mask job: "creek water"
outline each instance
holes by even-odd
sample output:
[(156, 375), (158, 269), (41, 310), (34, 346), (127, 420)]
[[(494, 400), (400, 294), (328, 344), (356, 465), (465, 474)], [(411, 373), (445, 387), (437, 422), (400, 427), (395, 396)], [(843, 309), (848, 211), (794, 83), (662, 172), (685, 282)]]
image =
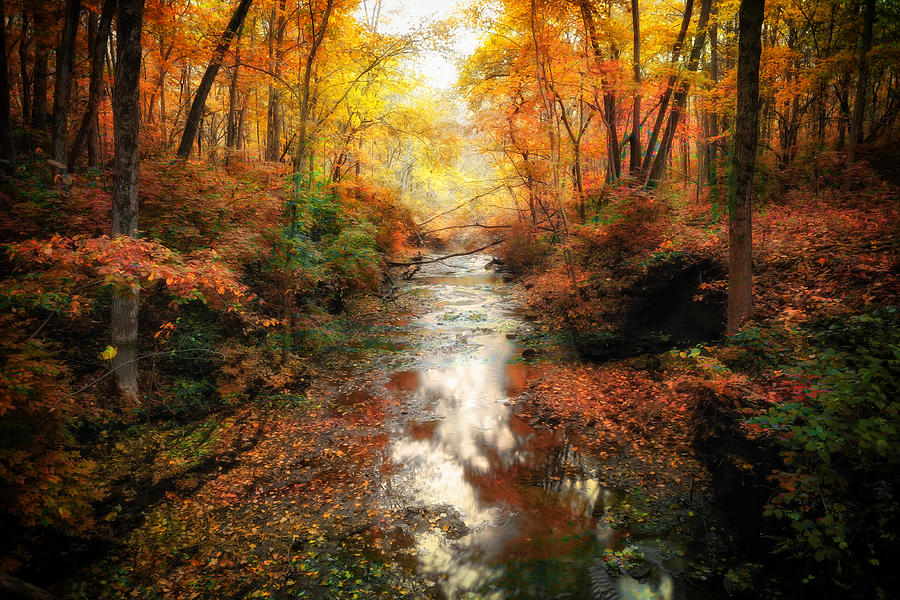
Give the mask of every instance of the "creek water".
[[(617, 498), (617, 493), (600, 485), (600, 466), (574, 449), (561, 430), (531, 426), (529, 416), (516, 414), (516, 399), (526, 391), (529, 379), (551, 367), (534, 360), (524, 360), (518, 338), (530, 328), (500, 274), (485, 268), (492, 258), (486, 255), (473, 255), (425, 265), (401, 291), (421, 298), (425, 311), (393, 333), (404, 337), (404, 349), (392, 358), (396, 367), (377, 394), (390, 398), (397, 409), (388, 422), (389, 441), (385, 457), (390, 467), (383, 483), (383, 507), (409, 517), (395, 532), (407, 560), (413, 562), (418, 574), (434, 582), (445, 598), (592, 598), (590, 571), (606, 548), (622, 548), (621, 531), (611, 529), (603, 518), (606, 510)], [(610, 581), (619, 598), (672, 598), (674, 582), (665, 570), (654, 568), (649, 578), (638, 581), (627, 576)], [(349, 402), (367, 402), (368, 395), (357, 392), (346, 396)]]

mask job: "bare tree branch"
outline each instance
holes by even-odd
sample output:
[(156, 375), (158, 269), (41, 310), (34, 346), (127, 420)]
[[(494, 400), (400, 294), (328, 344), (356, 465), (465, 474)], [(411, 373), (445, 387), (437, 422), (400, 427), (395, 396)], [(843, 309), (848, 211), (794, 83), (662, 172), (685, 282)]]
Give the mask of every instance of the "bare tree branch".
[(450, 258), (475, 254), (504, 242), (506, 238), (501, 238), (484, 246), (470, 251), (448, 254), (437, 258), (418, 261), (406, 262), (396, 262), (390, 261), (386, 263), (391, 266), (406, 266), (428, 264), (442, 261)]

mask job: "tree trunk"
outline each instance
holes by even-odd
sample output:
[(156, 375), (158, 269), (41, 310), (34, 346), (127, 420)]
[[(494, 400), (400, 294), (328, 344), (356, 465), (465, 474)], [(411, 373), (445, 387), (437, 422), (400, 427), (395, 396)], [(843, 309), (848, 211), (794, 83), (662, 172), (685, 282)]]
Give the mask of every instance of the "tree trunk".
[[(311, 83), (313, 68), (318, 50), (324, 38), (335, 0), (327, 0), (318, 29), (312, 14), (310, 24), (312, 39), (306, 58), (301, 64), (300, 126), (298, 136), (298, 143), (293, 152), (292, 161), (295, 183), (295, 190), (298, 196), (304, 181), (302, 173), (307, 161), (307, 155), (312, 156), (307, 147), (308, 123), (310, 117)], [(286, 363), (291, 350), (293, 323), (293, 295), (288, 286), (289, 275), (293, 269), (286, 248), (285, 253), (285, 286), (284, 290), (282, 362)], [(290, 230), (293, 237), (297, 215), (295, 203), (290, 210)]]
[(170, 44), (168, 48), (164, 47), (163, 38), (159, 39), (159, 49), (161, 60), (159, 67), (159, 77), (158, 81), (159, 95), (159, 106), (161, 137), (162, 142), (166, 145), (166, 150), (168, 150), (169, 140), (167, 117), (166, 86), (166, 77), (168, 74), (168, 61), (174, 48), (174, 43)]
[[(719, 140), (718, 115), (715, 108), (710, 108), (707, 114), (707, 136), (708, 140), (706, 146), (706, 167), (708, 175), (708, 182), (712, 193), (715, 193), (717, 182), (717, 165)], [(718, 82), (718, 35), (715, 5), (711, 10), (712, 22), (709, 30), (710, 40), (709, 77), (714, 88)]]
[(245, 96), (238, 113), (237, 124), (237, 134), (235, 142), (235, 147), (238, 152), (242, 151), (244, 147), (245, 129), (245, 121), (247, 105), (247, 97)]
[[(68, 166), (70, 171), (72, 171), (78, 159), (78, 155), (86, 139), (96, 135), (98, 112), (103, 84), (103, 70), (112, 19), (116, 9), (116, 0), (104, 0), (96, 30), (96, 34), (91, 38), (91, 69), (87, 107), (71, 149)], [(88, 139), (88, 145), (96, 142)]]
[[(300, 126), (297, 143), (294, 150), (292, 163), (295, 175), (301, 173), (305, 165), (308, 151), (308, 122), (310, 118), (311, 81), (313, 68), (318, 50), (324, 38), (333, 6), (335, 0), (328, 0), (322, 16), (322, 22), (316, 32), (314, 19), (310, 25), (312, 29), (313, 39), (300, 74), (301, 87), (300, 110)], [(298, 185), (300, 181), (298, 176)]]
[(28, 61), (28, 33), (29, 29), (28, 24), (29, 20), (28, 3), (24, 1), (21, 16), (21, 24), (19, 54), (19, 64), (21, 81), (22, 109), (21, 120), (23, 125), (29, 123), (31, 116), (32, 105), (31, 88), (32, 82), (29, 76), (27, 63)]
[(621, 153), (618, 138), (618, 117), (617, 104), (615, 92), (607, 90), (604, 94), (604, 113), (607, 123), (607, 154), (608, 160), (607, 181), (611, 182), (617, 180), (621, 175)]
[(101, 155), (99, 128), (99, 118), (95, 116), (87, 135), (87, 144), (88, 166), (92, 168), (100, 168), (103, 163)]
[[(265, 160), (273, 162), (280, 159), (282, 131), (281, 98), (280, 90), (273, 82), (268, 85), (268, 100)], [(283, 55), (283, 40), (286, 27), (285, 6), (285, 0), (280, 0), (277, 10), (274, 4), (270, 17), (269, 54), (269, 67), (276, 81), (280, 78)]]
[[(113, 97), (113, 117), (115, 144), (112, 199), (112, 236), (132, 236), (136, 233), (138, 221), (138, 192), (140, 113), (139, 86), (141, 59), (141, 35), (144, 0), (119, 0), (117, 14), (117, 56)], [(111, 343), (118, 351), (113, 361), (118, 392), (125, 400), (133, 402), (138, 400), (138, 366), (137, 361), (139, 288), (135, 285), (117, 291), (112, 300)]]
[(571, 124), (565, 107), (560, 96), (555, 91), (551, 85), (550, 88), (560, 107), (560, 116), (571, 143), (573, 154), (572, 174), (578, 205), (579, 217), (582, 224), (586, 218), (586, 211), (584, 195), (583, 176), (581, 160), (581, 141), (591, 119), (590, 116), (586, 121), (583, 116), (584, 101), (579, 101), (579, 119), (577, 132)]
[(733, 179), (729, 196), (729, 249), (728, 312), (727, 333), (732, 334), (737, 332), (743, 320), (750, 315), (752, 308), (752, 236), (751, 203), (753, 187), (753, 177), (758, 139), (759, 103), (759, 69), (761, 50), (761, 28), (763, 20), (765, 0), (742, 0), (739, 11), (738, 63), (737, 68), (737, 108), (734, 132)]
[(856, 92), (850, 124), (850, 129), (847, 146), (847, 162), (849, 166), (855, 162), (856, 146), (863, 140), (863, 122), (865, 113), (869, 68), (867, 57), (872, 45), (874, 16), (875, 12), (875, 0), (865, 0), (865, 10), (863, 32), (860, 51)]
[(10, 100), (11, 92), (9, 82), (5, 25), (6, 13), (5, 0), (0, 0), (0, 170), (8, 174), (15, 173), (15, 157), (10, 112)]
[(52, 146), (53, 158), (57, 163), (56, 170), (61, 173), (65, 171), (68, 164), (67, 147), (69, 98), (71, 91), (74, 63), (74, 49), (81, 11), (81, 0), (66, 0), (64, 24), (56, 59), (56, 80), (54, 94), (52, 138)]
[[(574, 296), (578, 297), (578, 289), (576, 273), (570, 249), (568, 245), (569, 231), (568, 219), (562, 201), (560, 191), (560, 178), (559, 174), (560, 152), (559, 135), (554, 130), (554, 125), (556, 120), (554, 103), (548, 96), (545, 86), (545, 71), (541, 61), (541, 54), (536, 25), (536, 0), (531, 0), (530, 21), (531, 33), (534, 51), (535, 73), (544, 111), (547, 116), (550, 147), (550, 156), (552, 179), (551, 183), (552, 189), (553, 207), (559, 215), (561, 226), (558, 231), (563, 250), (563, 254)], [(581, 4), (583, 16), (587, 5), (585, 0)], [(595, 52), (600, 47), (595, 45)]]
[(209, 64), (198, 87), (187, 118), (182, 138), (176, 154), (186, 159), (189, 155), (205, 108), (206, 99), (211, 89), (225, 54), (232, 40), (237, 34), (249, 10), (252, 0), (240, 0), (240, 1), (214, 51)]
[(52, 18), (48, 13), (48, 5), (39, 2), (34, 7), (35, 47), (35, 63), (33, 73), (33, 83), (32, 128), (42, 130), (47, 126), (48, 99), (49, 57), (52, 43), (49, 38), (52, 27)]
[[(99, 162), (99, 130), (98, 125), (99, 119), (95, 117), (91, 121), (86, 134), (86, 141), (88, 160), (88, 165), (90, 168), (98, 166)], [(87, 37), (88, 41), (88, 55), (93, 58), (95, 54), (96, 46), (98, 42), (99, 15), (92, 11), (89, 16)], [(69, 171), (72, 172), (77, 161), (76, 156), (77, 156), (73, 140), (73, 145), (69, 153)], [(76, 132), (76, 139), (77, 134), (80, 129), (80, 125)], [(90, 100), (90, 95), (88, 92), (88, 103)]]
[(641, 76), (640, 53), (640, 23), (639, 0), (631, 0), (633, 32), (633, 65), (635, 88), (633, 99), (632, 131), (630, 141), (630, 156), (629, 175), (633, 176), (640, 170), (641, 160), (641, 104), (642, 100), (641, 87), (642, 80)]
[(235, 63), (232, 70), (232, 75), (229, 87), (229, 102), (226, 126), (226, 152), (225, 163), (228, 167), (234, 160), (234, 154), (237, 146), (238, 126), (238, 87), (239, 69), (240, 31), (235, 44)]
[(840, 86), (838, 92), (839, 111), (838, 124), (838, 138), (836, 145), (838, 150), (843, 150), (846, 142), (847, 129), (849, 125), (850, 117), (849, 97), (850, 75), (850, 71), (844, 71), (840, 81)]
[[(696, 164), (696, 200), (699, 202), (703, 186), (706, 180), (707, 167), (705, 163), (708, 157), (708, 140), (706, 134), (697, 134), (695, 142), (695, 150), (697, 159)], [(708, 117), (706, 111), (702, 110), (700, 106), (700, 102), (695, 97), (694, 104), (694, 115), (698, 129), (703, 132), (708, 131)]]
[[(615, 92), (611, 90), (605, 78), (601, 77), (601, 86), (604, 90), (603, 97), (603, 112), (601, 116), (606, 127), (607, 147), (607, 181), (616, 180), (621, 174), (621, 159), (618, 141), (616, 99)], [(581, 15), (594, 56), (598, 63), (603, 61), (603, 56), (600, 46), (593, 13), (593, 8), (588, 0), (580, 0)]]

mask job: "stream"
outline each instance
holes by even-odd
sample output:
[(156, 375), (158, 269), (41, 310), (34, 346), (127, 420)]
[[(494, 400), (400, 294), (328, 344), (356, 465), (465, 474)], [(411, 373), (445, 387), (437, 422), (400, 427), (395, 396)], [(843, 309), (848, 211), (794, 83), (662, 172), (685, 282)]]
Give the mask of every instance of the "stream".
[(399, 293), (415, 297), (424, 309), (409, 321), (385, 331), (400, 350), (378, 357), (375, 368), (386, 374), (375, 386), (347, 390), (339, 402), (350, 406), (380, 399), (395, 407), (387, 419), (386, 471), (379, 494), (383, 509), (406, 515), (391, 534), (397, 560), (407, 560), (420, 576), (434, 582), (445, 598), (674, 598), (673, 578), (658, 560), (637, 577), (609, 578), (599, 560), (605, 549), (622, 549), (624, 532), (611, 528), (603, 518), (608, 507), (617, 500), (617, 492), (600, 485), (600, 465), (572, 446), (561, 429), (533, 426), (529, 415), (516, 412), (518, 399), (527, 391), (529, 379), (553, 367), (518, 342), (530, 327), (501, 274), (490, 269), (490, 255), (471, 255), (424, 265)]

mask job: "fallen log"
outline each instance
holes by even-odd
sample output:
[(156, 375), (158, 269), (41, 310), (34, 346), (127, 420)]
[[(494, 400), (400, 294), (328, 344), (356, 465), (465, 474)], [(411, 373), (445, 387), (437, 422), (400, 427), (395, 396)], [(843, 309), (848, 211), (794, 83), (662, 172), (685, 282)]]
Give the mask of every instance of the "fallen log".
[(0, 573), (0, 595), (4, 598), (27, 600), (53, 600), (54, 596), (45, 590), (27, 582), (6, 573)]
[(427, 264), (438, 262), (454, 257), (465, 256), (477, 253), (497, 245), (505, 241), (503, 237), (484, 246), (469, 251), (449, 254), (433, 259), (420, 260), (409, 262), (401, 262), (389, 261), (386, 263), (390, 266), (407, 266)]

